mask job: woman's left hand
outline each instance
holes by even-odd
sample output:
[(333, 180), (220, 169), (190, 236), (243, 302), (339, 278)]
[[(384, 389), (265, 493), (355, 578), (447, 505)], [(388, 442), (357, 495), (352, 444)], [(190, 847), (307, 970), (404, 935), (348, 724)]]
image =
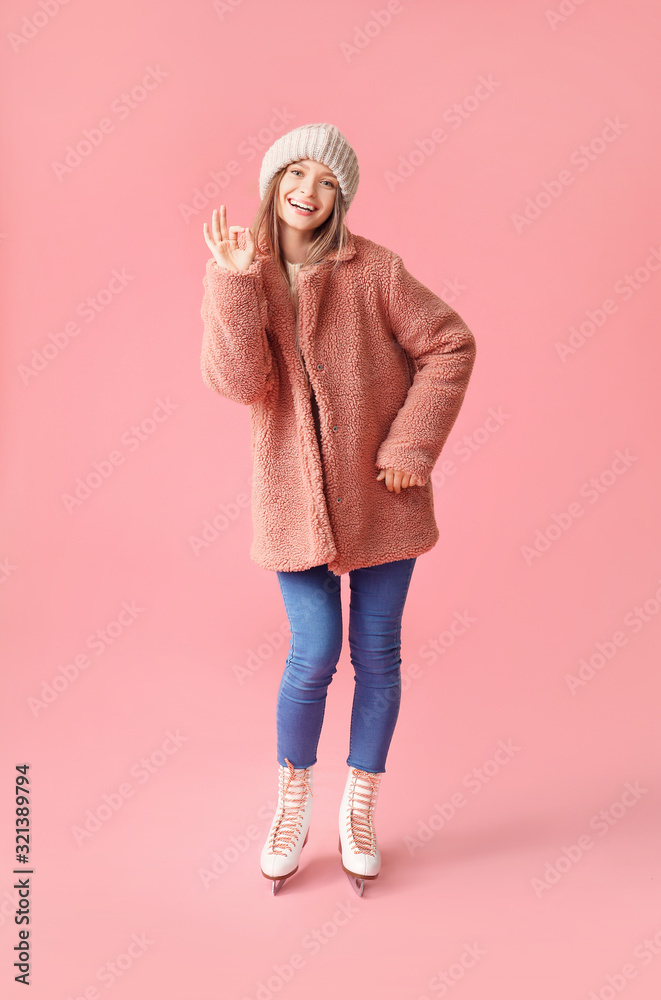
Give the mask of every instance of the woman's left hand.
[(423, 485), (420, 479), (415, 475), (391, 468), (388, 468), (380, 470), (376, 478), (378, 482), (385, 477), (385, 483), (388, 490), (399, 493), (401, 488), (407, 488), (408, 486)]

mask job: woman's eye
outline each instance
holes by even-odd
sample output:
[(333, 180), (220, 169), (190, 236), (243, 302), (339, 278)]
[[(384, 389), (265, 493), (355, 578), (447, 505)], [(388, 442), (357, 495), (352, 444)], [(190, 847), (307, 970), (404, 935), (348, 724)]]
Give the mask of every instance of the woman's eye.
[[(330, 181), (325, 179), (323, 183), (328, 185), (333, 189), (335, 185)], [(303, 173), (297, 168), (292, 168), (290, 172), (293, 173)]]

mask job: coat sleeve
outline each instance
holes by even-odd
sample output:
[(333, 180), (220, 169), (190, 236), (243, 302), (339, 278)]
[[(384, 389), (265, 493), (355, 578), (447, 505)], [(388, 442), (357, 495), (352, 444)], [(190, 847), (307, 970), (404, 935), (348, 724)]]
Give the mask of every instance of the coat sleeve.
[(249, 268), (242, 272), (233, 271), (219, 266), (213, 257), (207, 261), (206, 274), (203, 279), (204, 293), (201, 311), (203, 322), (203, 338), (201, 356), (201, 369), (203, 382), (220, 394), (239, 403), (250, 404), (265, 398), (270, 386), (273, 367), (273, 358), (266, 333), (267, 303), (257, 260), (253, 260)]
[(457, 312), (407, 271), (400, 256), (394, 256), (391, 267), (388, 305), (391, 328), (400, 346), (414, 359), (416, 371), (408, 393), (377, 452), (375, 465), (378, 469), (390, 467), (417, 475), (426, 483), (460, 410), (476, 356), (475, 338)]

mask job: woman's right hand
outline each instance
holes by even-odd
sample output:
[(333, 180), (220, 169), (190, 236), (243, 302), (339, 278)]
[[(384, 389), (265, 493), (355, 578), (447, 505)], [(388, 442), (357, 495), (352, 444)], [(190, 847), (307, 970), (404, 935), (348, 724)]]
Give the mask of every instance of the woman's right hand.
[(206, 221), (204, 225), (204, 234), (206, 242), (219, 266), (236, 271), (244, 271), (249, 268), (255, 258), (255, 241), (249, 227), (245, 228), (246, 238), (246, 249), (242, 250), (238, 247), (237, 238), (237, 232), (245, 229), (241, 226), (231, 226), (228, 231), (225, 205), (220, 205), (220, 212), (214, 208), (212, 219), (212, 231), (210, 235)]

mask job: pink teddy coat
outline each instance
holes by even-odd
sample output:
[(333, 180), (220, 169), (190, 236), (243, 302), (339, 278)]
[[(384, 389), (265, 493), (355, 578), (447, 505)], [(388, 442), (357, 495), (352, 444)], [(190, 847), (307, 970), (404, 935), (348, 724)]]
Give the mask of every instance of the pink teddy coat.
[[(351, 232), (336, 269), (337, 252), (318, 265), (299, 268), (296, 277), (299, 306), (297, 315), (288, 284), (269, 254), (259, 252), (246, 272), (231, 271), (218, 265), (213, 257), (207, 261), (202, 308), (203, 332), (201, 367), (203, 382), (224, 397), (250, 407), (253, 470), (251, 504), (253, 532), (250, 560), (268, 570), (297, 571), (324, 564), (338, 576), (355, 569), (420, 555), (433, 547), (438, 539), (430, 475), (462, 405), (476, 354), (475, 338), (458, 313), (406, 271), (400, 255)], [(418, 475), (425, 483), (390, 492), (377, 470), (389, 467)], [(322, 440), (319, 448), (305, 372), (297, 349), (297, 336), (319, 409)], [(245, 249), (245, 233), (239, 233), (238, 246)]]

